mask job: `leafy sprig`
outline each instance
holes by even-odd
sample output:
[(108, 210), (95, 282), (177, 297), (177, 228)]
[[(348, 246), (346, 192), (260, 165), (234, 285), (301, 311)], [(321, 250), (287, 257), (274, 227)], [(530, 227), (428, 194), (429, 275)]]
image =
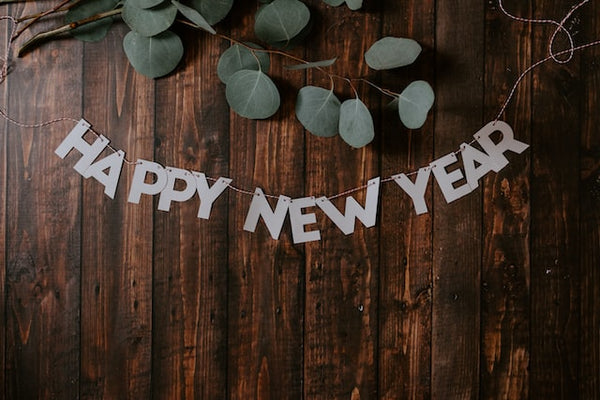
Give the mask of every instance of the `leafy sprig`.
[[(347, 78), (330, 73), (327, 68), (336, 62), (335, 58), (311, 62), (294, 56), (281, 50), (302, 43), (308, 35), (311, 27), (311, 11), (301, 0), (261, 0), (254, 21), (254, 31), (258, 40), (269, 46), (268, 50), (254, 43), (243, 43), (217, 32), (213, 26), (226, 17), (233, 7), (233, 0), (63, 0), (47, 12), (28, 17), (30, 21), (23, 29), (45, 16), (58, 11), (65, 11), (65, 25), (33, 36), (20, 50), (20, 55), (40, 42), (67, 32), (83, 41), (97, 41), (103, 39), (110, 29), (114, 18), (120, 16), (130, 29), (123, 39), (123, 49), (130, 63), (138, 72), (151, 78), (157, 78), (171, 73), (181, 61), (184, 51), (182, 39), (170, 29), (175, 23), (181, 22), (228, 40), (232, 45), (220, 57), (217, 67), (218, 78), (226, 85), (226, 99), (232, 110), (244, 117), (254, 119), (270, 118), (279, 109), (281, 100), (278, 88), (269, 76), (270, 56), (279, 55), (295, 62), (285, 68), (292, 70), (314, 68), (329, 76), (331, 84), (328, 88), (307, 85), (299, 90), (295, 106), (296, 117), (305, 129), (317, 136), (328, 137), (339, 135), (350, 146), (360, 148), (371, 142), (375, 136), (373, 119), (365, 103), (361, 100), (353, 82), (363, 81), (392, 99), (403, 124), (410, 129), (418, 129), (424, 124), (434, 101), (434, 92), (427, 82), (418, 80), (411, 83), (400, 93), (383, 88), (364, 78)], [(374, 70), (399, 68), (414, 63), (421, 52), (421, 46), (410, 38), (384, 37), (373, 44), (364, 55), (367, 65)], [(336, 95), (335, 81), (341, 79), (351, 87), (354, 97), (340, 101)], [(352, 11), (362, 7), (362, 0), (322, 0), (329, 6), (339, 6), (345, 3)]]

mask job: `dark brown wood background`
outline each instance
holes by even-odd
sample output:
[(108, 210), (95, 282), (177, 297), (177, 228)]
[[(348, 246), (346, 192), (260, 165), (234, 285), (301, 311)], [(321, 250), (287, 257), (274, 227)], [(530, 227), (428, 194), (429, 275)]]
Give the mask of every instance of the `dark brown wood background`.
[[(133, 168), (125, 168), (115, 201), (103, 195), (102, 185), (82, 179), (72, 168), (78, 156), (61, 160), (52, 153), (73, 126), (66, 122), (35, 130), (0, 123), (0, 335), (0, 397), (11, 399), (475, 399), (600, 399), (600, 200), (591, 194), (600, 169), (600, 47), (577, 54), (568, 65), (546, 64), (526, 77), (503, 118), (513, 127), (518, 139), (532, 145), (523, 155), (511, 154), (509, 167), (484, 179), (477, 191), (449, 205), (433, 183), (426, 194), (431, 213), (416, 217), (410, 200), (394, 183), (382, 186), (377, 227), (366, 229), (358, 223), (355, 235), (345, 237), (320, 211), (316, 211), (323, 241), (294, 246), (287, 223), (278, 242), (271, 239), (262, 224), (255, 235), (242, 230), (251, 197), (229, 191), (216, 202), (210, 221), (196, 219), (198, 200), (173, 205), (170, 214), (156, 210), (156, 200), (145, 195), (139, 205), (126, 203)], [(376, 177), (414, 170), (453, 150), (494, 117), (520, 71), (546, 55), (551, 26), (516, 23), (501, 15), (495, 1), (366, 0), (364, 10), (352, 13), (345, 7), (333, 9), (311, 0), (315, 26), (309, 45), (293, 51), (310, 61), (339, 56), (334, 72), (348, 76), (365, 76), (397, 92), (413, 79), (426, 79), (436, 88), (436, 106), (422, 130), (406, 131), (379, 93), (362, 84), (358, 89), (375, 116), (377, 135), (373, 145), (355, 151), (336, 139), (321, 139), (305, 133), (293, 114), (295, 94), (303, 84), (328, 85), (328, 79), (317, 72), (286, 72), (283, 59), (274, 56), (271, 72), (282, 89), (283, 106), (274, 118), (256, 123), (230, 114), (215, 67), (227, 43), (213, 36), (181, 28), (187, 54), (177, 72), (155, 82), (133, 72), (120, 49), (124, 26), (117, 26), (103, 42), (88, 44), (69, 39), (52, 42), (12, 63), (10, 77), (1, 87), (2, 102), (12, 117), (28, 123), (59, 117), (86, 118), (132, 159), (143, 158), (174, 166), (232, 178), (238, 186), (294, 197), (337, 193)], [(423, 44), (424, 52), (414, 67), (379, 74), (368, 70), (361, 55), (377, 39), (387, 35), (411, 37)], [(508, 0), (507, 7), (518, 15), (560, 19), (573, 6), (570, 0)], [(600, 3), (592, 1), (568, 25), (578, 44), (600, 37)], [(252, 39), (254, 1), (237, 1), (234, 13), (217, 29), (239, 39)], [(34, 1), (1, 7), (2, 14), (22, 15), (50, 7), (55, 1)]]

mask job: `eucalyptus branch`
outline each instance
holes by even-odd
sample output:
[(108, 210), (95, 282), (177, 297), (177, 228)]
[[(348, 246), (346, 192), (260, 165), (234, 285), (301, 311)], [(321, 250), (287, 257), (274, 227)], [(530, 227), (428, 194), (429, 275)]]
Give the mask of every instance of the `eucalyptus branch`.
[(41, 13), (33, 18), (13, 35), (12, 39), (13, 41), (17, 38), (27, 29), (33, 24), (45, 16), (55, 12), (60, 9), (72, 0), (62, 0), (60, 3), (53, 7)]
[(18, 52), (18, 56), (20, 57), (28, 51), (42, 42), (75, 29), (79, 27), (99, 20), (121, 14), (122, 8), (118, 8), (94, 16), (70, 23), (48, 31), (41, 32), (35, 35), (22, 45)]

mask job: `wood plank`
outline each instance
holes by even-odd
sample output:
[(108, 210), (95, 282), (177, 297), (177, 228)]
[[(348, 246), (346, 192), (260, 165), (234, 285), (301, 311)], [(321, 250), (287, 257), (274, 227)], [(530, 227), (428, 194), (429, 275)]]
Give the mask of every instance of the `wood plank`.
[[(150, 397), (150, 376), (152, 332), (152, 199), (145, 199), (138, 205), (126, 203), (133, 172), (133, 166), (124, 165), (115, 200), (103, 195), (104, 187), (93, 179), (85, 181), (83, 193), (82, 292), (81, 398), (119, 398), (138, 399)], [(114, 147), (125, 151), (128, 158), (152, 159), (154, 112), (154, 83), (135, 72), (119, 49), (126, 29), (120, 26), (113, 28), (102, 42), (85, 45), (85, 79), (84, 83), (85, 103), (84, 114), (98, 131), (106, 135)]]
[[(533, 84), (532, 178), (531, 187), (531, 330), (530, 399), (562, 398), (579, 398), (577, 378), (579, 333), (579, 233), (578, 209), (579, 169), (578, 165), (579, 137), (572, 132), (578, 132), (580, 127), (579, 112), (580, 97), (578, 76), (579, 64), (577, 55), (575, 60), (564, 66), (548, 64), (533, 71)], [(543, 0), (535, 3), (535, 18), (564, 15), (572, 5), (571, 1)], [(550, 26), (538, 27), (534, 32), (533, 61), (546, 57), (547, 42), (553, 30)]]
[[(434, 191), (433, 220), (433, 259), (432, 372), (432, 398), (476, 398), (479, 393), (480, 310), (481, 236), (481, 190), (479, 189), (452, 203), (447, 204), (436, 183)], [(462, 141), (467, 141), (482, 126), (484, 2), (471, 1), (466, 3), (437, 2), (436, 15), (436, 71), (435, 156), (440, 157), (457, 150)], [(453, 170), (457, 166), (450, 166), (447, 170)]]
[[(8, 177), (7, 173), (8, 157), (7, 151), (8, 141), (8, 121), (2, 119), (0, 123), (1, 128), (0, 133), (0, 235), (0, 321), (6, 321), (6, 275), (7, 249), (6, 245), (7, 229), (7, 205)], [(6, 398), (5, 388), (6, 388), (5, 362), (6, 356), (6, 322), (2, 328), (0, 328), (0, 397)], [(0, 106), (3, 110), (8, 101), (8, 90), (6, 82), (1, 82), (0, 86), (2, 102)], [(8, 25), (3, 25), (0, 29), (0, 43), (4, 46), (10, 35)]]
[[(482, 295), (481, 299), (482, 331), (481, 398), (523, 399), (529, 396), (529, 375), (528, 370), (530, 349), (529, 324), (529, 278), (530, 270), (529, 247), (530, 208), (529, 181), (530, 167), (529, 152), (518, 155), (508, 155), (510, 164), (498, 174), (490, 173), (483, 183), (484, 195)], [(509, 91), (521, 72), (531, 64), (531, 25), (515, 22), (504, 15), (495, 3), (488, 4), (486, 22), (486, 45), (485, 114), (488, 119), (495, 119)], [(529, 75), (520, 85), (505, 114), (501, 118), (512, 127), (518, 140), (530, 143), (531, 109), (531, 78)], [(531, 12), (531, 2), (511, 2), (506, 5), (515, 15), (530, 16)]]
[[(378, 332), (377, 311), (379, 250), (378, 241), (378, 227), (367, 229), (358, 221), (353, 235), (345, 236), (320, 210), (316, 210), (318, 225), (322, 238), (320, 242), (308, 243), (306, 247), (306, 291), (304, 392), (309, 399), (351, 398), (376, 398), (378, 389), (377, 368), (377, 344)], [(369, 74), (362, 55), (376, 39), (381, 28), (382, 2), (366, 2), (362, 11), (352, 12), (345, 6), (334, 8), (324, 6), (322, 2), (316, 2), (315, 7), (323, 21), (316, 25), (314, 35), (318, 44), (307, 48), (307, 59), (316, 60), (339, 57), (331, 72), (342, 76), (355, 77)], [(377, 137), (373, 143), (361, 149), (354, 149), (345, 144), (339, 136), (332, 138), (319, 138), (307, 133), (306, 160), (306, 193), (330, 196), (361, 185), (380, 174), (378, 152), (381, 130), (376, 126)], [(377, 121), (381, 95), (365, 85), (358, 85), (359, 96), (368, 106)], [(309, 72), (306, 84), (330, 88), (329, 78), (318, 72)], [(342, 101), (354, 97), (348, 85), (341, 80), (336, 80), (337, 95)], [(364, 204), (366, 190), (351, 194), (360, 204)], [(345, 206), (345, 197), (332, 201), (337, 208), (343, 210)]]
[[(278, 241), (271, 239), (261, 220), (255, 234), (242, 230), (252, 196), (232, 192), (230, 196), (229, 229), (229, 251), (228, 366), (229, 398), (234, 399), (299, 399), (302, 395), (303, 281), (304, 254), (301, 246), (292, 245), (290, 227), (286, 223)], [(273, 195), (284, 194), (295, 199), (303, 196), (302, 187), (304, 159), (302, 130), (294, 116), (295, 89), (303, 83), (303, 74), (299, 72), (288, 72), (282, 67), (289, 62), (273, 55), (269, 72), (278, 84), (283, 106), (273, 118), (262, 121), (249, 121), (232, 113), (230, 121), (230, 172), (234, 184), (252, 190), (256, 186)], [(253, 27), (256, 1), (237, 4), (231, 20), (232, 35), (235, 39), (254, 40)], [(301, 49), (296, 49), (295, 54), (301, 54)]]
[[(581, 62), (581, 120), (582, 124), (581, 139), (581, 173), (581, 195), (579, 204), (580, 222), (580, 252), (581, 256), (580, 273), (581, 318), (580, 323), (579, 350), (579, 382), (580, 398), (600, 398), (600, 272), (598, 268), (600, 264), (600, 214), (598, 210), (600, 203), (600, 140), (597, 129), (600, 124), (600, 117), (597, 111), (600, 104), (600, 93), (595, 88), (600, 87), (600, 75), (598, 71), (600, 60), (600, 49), (596, 48), (583, 51)], [(600, 6), (596, 3), (592, 2), (583, 9), (582, 21), (586, 40), (591, 41), (600, 37), (600, 24), (596, 18), (600, 13)]]
[[(383, 399), (425, 399), (431, 397), (431, 330), (432, 214), (416, 215), (411, 199), (393, 182), (382, 187), (381, 197), (379, 307), (379, 396)], [(435, 29), (433, 1), (412, 1), (408, 2), (385, 2), (382, 15), (383, 27), (382, 36), (408, 37), (417, 40), (424, 49), (414, 67), (383, 74), (382, 81), (385, 87), (399, 91), (414, 79), (425, 79), (433, 85), (435, 63), (433, 55)], [(414, 132), (402, 127), (395, 110), (385, 110), (382, 116), (381, 128), (383, 139), (381, 161), (382, 176), (414, 171), (429, 163), (433, 157), (433, 117), (431, 116), (424, 127)], [(427, 205), (431, 207), (431, 188), (427, 194)], [(408, 21), (399, 25), (398, 21)]]
[[(72, 168), (75, 157), (62, 160), (53, 154), (54, 150), (74, 126), (73, 122), (63, 122), (35, 130), (8, 126), (7, 153), (9, 157), (6, 181), (11, 183), (12, 188), (7, 194), (7, 208), (11, 216), (7, 221), (6, 264), (6, 299), (8, 312), (6, 318), (6, 398), (22, 399), (43, 398), (77, 398), (79, 387), (79, 308), (80, 302), (81, 178)], [(77, 118), (82, 108), (81, 79), (82, 45), (75, 42), (53, 42), (16, 61), (7, 85), (9, 93), (8, 109), (12, 117), (23, 122), (38, 122), (64, 116)], [(44, 8), (48, 4), (29, 3), (11, 7), (11, 13), (15, 15), (28, 14)]]
[[(197, 218), (199, 203), (198, 198), (180, 204), (172, 203), (170, 214), (158, 210), (155, 215), (154, 334), (153, 377), (153, 397), (164, 399), (225, 399), (227, 392), (227, 297), (228, 219), (227, 214), (228, 194), (226, 191), (214, 204), (209, 221)], [(182, 31), (186, 54), (181, 66), (171, 76), (158, 80), (156, 109), (157, 119), (157, 161), (163, 164), (201, 172), (216, 178), (228, 175), (229, 141), (229, 111), (224, 98), (224, 90), (216, 74), (216, 61), (226, 45), (222, 40), (194, 30)]]

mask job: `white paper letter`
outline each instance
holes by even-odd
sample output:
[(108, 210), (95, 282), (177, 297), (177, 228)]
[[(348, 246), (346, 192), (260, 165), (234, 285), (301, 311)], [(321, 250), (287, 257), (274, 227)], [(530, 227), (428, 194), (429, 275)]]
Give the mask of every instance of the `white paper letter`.
[[(489, 172), (494, 169), (494, 163), (488, 155), (476, 149), (468, 144), (463, 143), (460, 148), (467, 182), (474, 191), (478, 186), (478, 181)], [(476, 166), (476, 161), (480, 165)]]
[(275, 211), (273, 212), (263, 192), (260, 188), (256, 188), (243, 229), (250, 232), (255, 232), (259, 218), (262, 216), (264, 222), (272, 238), (278, 240), (290, 203), (290, 198), (282, 195), (280, 195)]
[[(506, 122), (500, 121), (491, 122), (486, 125), (473, 136), (479, 143), (484, 150), (490, 157), (492, 161), (494, 171), (498, 172), (508, 164), (508, 161), (504, 154), (507, 150), (520, 154), (530, 146), (513, 138), (515, 137), (512, 129)], [(494, 143), (489, 136), (496, 131), (502, 132), (502, 138), (498, 143)]]
[(74, 168), (79, 174), (83, 175), (85, 171), (102, 152), (110, 142), (106, 137), (100, 135), (91, 145), (84, 140), (83, 137), (90, 127), (89, 123), (83, 119), (81, 119), (55, 151), (56, 155), (63, 159), (67, 156), (72, 149), (76, 149), (83, 155), (75, 165)]
[(428, 166), (419, 169), (415, 183), (412, 182), (404, 173), (392, 176), (393, 180), (411, 197), (417, 215), (423, 214), (429, 212), (424, 198), (432, 168)]
[(437, 182), (448, 204), (464, 196), (472, 191), (471, 187), (467, 184), (454, 188), (453, 183), (462, 179), (464, 177), (460, 168), (448, 173), (446, 169), (447, 166), (457, 162), (457, 158), (454, 153), (450, 153), (436, 160), (431, 163), (431, 167)]
[(340, 212), (327, 197), (321, 197), (317, 199), (316, 203), (324, 212), (345, 235), (353, 234), (355, 227), (355, 220), (358, 219), (368, 228), (373, 227), (376, 223), (379, 193), (380, 177), (369, 180), (366, 195), (365, 207), (363, 209), (356, 200), (350, 196), (346, 198), (345, 215)]
[(228, 186), (232, 179), (220, 177), (211, 187), (209, 187), (205, 174), (197, 172), (192, 172), (196, 180), (197, 191), (200, 199), (200, 205), (197, 216), (203, 219), (209, 219), (213, 203)]
[[(90, 165), (83, 173), (84, 178), (94, 177), (98, 181), (105, 186), (104, 193), (112, 199), (114, 199), (114, 197), (122, 168), (125, 154), (122, 150), (120, 150)], [(108, 174), (102, 172), (108, 168)]]
[[(165, 187), (167, 183), (167, 173), (164, 167), (157, 163), (152, 162), (140, 159), (137, 162), (134, 173), (133, 179), (131, 184), (128, 202), (138, 204), (140, 200), (141, 194), (155, 195), (161, 192)], [(153, 183), (145, 183), (146, 176), (148, 172), (153, 173), (156, 177), (156, 181)]]
[[(160, 192), (160, 196), (158, 206), (158, 210), (169, 212), (170, 209), (171, 201), (182, 202), (189, 200), (196, 192), (196, 183), (194, 177), (190, 171), (171, 167), (166, 167), (167, 181), (166, 186)], [(186, 186), (183, 190), (175, 190), (175, 184), (178, 179), (184, 181)]]
[(296, 244), (321, 240), (320, 231), (316, 230), (306, 232), (303, 226), (316, 223), (316, 217), (314, 213), (303, 214), (301, 209), (315, 206), (315, 197), (304, 197), (306, 198), (294, 199), (290, 202), (289, 209), (290, 219), (292, 231), (293, 242)]

